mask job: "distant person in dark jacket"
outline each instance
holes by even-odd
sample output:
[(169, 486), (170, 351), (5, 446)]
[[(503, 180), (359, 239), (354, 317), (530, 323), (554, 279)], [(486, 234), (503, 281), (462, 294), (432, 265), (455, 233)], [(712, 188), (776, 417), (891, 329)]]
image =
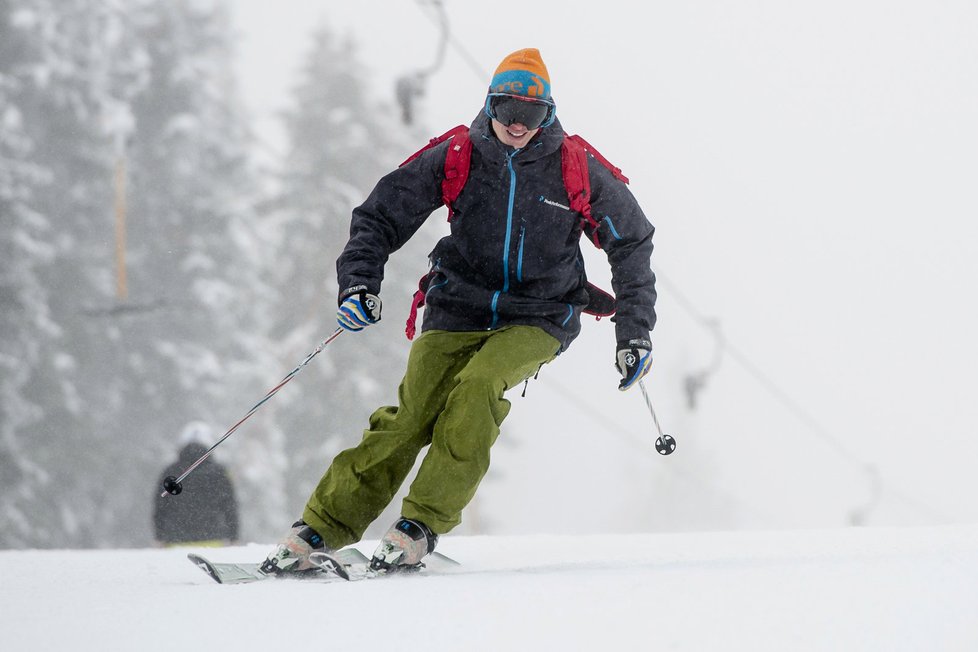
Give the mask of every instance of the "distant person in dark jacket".
[[(337, 262), (339, 325), (350, 331), (360, 331), (381, 319), (380, 291), (386, 262), (444, 201), (449, 203), (450, 233), (439, 241), (430, 255), (431, 269), (425, 288), (423, 333), (412, 345), (396, 405), (375, 410), (360, 444), (337, 455), (306, 504), (302, 517), (261, 566), (266, 574), (310, 570), (310, 554), (354, 544), (390, 502), (426, 445), (427, 451), (402, 506), (401, 516), (384, 536), (370, 564), (377, 571), (416, 565), (433, 550), (438, 537), (456, 526), (489, 466), (490, 450), (511, 407), (503, 393), (519, 385), (570, 346), (581, 330), (581, 312), (596, 300), (587, 282), (580, 242), (584, 235), (602, 248), (610, 264), (617, 302), (615, 362), (621, 391), (633, 387), (648, 371), (652, 361), (650, 333), (655, 323), (655, 277), (650, 266), (654, 229), (619, 175), (590, 152), (582, 159), (557, 120), (549, 74), (537, 49), (528, 48), (509, 54), (495, 70), (478, 115), (468, 128), (426, 149), (380, 180), (365, 202), (353, 211), (349, 240)], [(613, 115), (622, 98), (609, 91), (595, 101), (608, 105), (609, 118), (636, 122), (636, 116)], [(590, 182), (590, 196), (570, 184), (583, 169)], [(461, 151), (465, 169), (446, 162)], [(344, 375), (369, 374), (370, 369), (349, 369)]]
[[(225, 468), (209, 457), (183, 483), (185, 491), (179, 495), (162, 498), (156, 493), (153, 516), (156, 540), (163, 545), (187, 544), (210, 545), (220, 545), (237, 541), (239, 533), (238, 508), (232, 482)], [(211, 428), (203, 422), (195, 421), (184, 427), (179, 440), (182, 446), (177, 460), (165, 469), (156, 485), (160, 486), (167, 476), (177, 477), (209, 449), (213, 435)]]

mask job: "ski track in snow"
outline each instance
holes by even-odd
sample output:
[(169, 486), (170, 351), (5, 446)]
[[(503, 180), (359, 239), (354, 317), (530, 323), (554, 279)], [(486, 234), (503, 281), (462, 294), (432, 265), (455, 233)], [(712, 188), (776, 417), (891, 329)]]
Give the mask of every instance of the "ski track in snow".
[[(280, 581), (218, 586), (185, 558), (190, 550), (217, 561), (260, 561), (272, 546), (256, 544), (220, 549), (0, 551), (0, 651), (65, 650), (76, 652), (115, 650), (274, 650), (313, 646), (325, 650), (385, 650), (417, 645), (426, 650), (916, 650), (978, 651), (978, 525), (935, 528), (580, 536), (443, 537), (438, 549), (462, 562), (462, 566), (423, 574), (351, 583)], [(369, 555), (373, 541), (356, 546)]]

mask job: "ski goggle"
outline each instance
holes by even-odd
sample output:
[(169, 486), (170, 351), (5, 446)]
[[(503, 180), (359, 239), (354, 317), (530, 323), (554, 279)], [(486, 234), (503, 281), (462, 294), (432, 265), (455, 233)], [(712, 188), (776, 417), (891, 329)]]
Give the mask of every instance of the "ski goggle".
[(548, 126), (554, 122), (556, 107), (552, 100), (543, 100), (499, 93), (490, 93), (486, 98), (485, 111), (488, 116), (506, 126), (518, 123), (522, 124), (530, 130)]

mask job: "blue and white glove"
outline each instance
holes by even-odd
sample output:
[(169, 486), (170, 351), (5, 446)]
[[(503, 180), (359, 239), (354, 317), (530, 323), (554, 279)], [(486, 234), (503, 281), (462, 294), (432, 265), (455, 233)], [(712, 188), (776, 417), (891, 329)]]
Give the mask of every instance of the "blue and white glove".
[(619, 390), (624, 391), (636, 384), (649, 372), (652, 362), (652, 345), (649, 340), (640, 338), (619, 342), (617, 347), (616, 366), (623, 377), (619, 384)]
[(367, 292), (363, 288), (347, 290), (344, 294), (346, 295), (342, 300), (337, 311), (337, 321), (340, 327), (350, 331), (359, 331), (367, 326), (377, 323), (381, 318), (381, 300), (375, 295)]

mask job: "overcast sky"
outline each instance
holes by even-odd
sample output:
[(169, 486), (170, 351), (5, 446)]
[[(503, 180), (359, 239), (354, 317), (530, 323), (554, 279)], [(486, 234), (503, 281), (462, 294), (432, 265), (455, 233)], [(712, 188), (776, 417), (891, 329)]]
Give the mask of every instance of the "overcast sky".
[[(655, 364), (649, 386), (663, 425), (681, 444), (673, 458), (660, 458), (651, 450), (651, 420), (640, 395), (620, 395), (615, 388), (613, 324), (586, 322), (584, 335), (530, 387), (528, 399), (517, 399), (507, 429), (522, 445), (498, 451), (482, 499), (488, 512), (504, 514), (511, 531), (529, 530), (543, 505), (557, 519), (620, 505), (627, 520), (628, 496), (647, 501), (634, 484), (672, 477), (670, 503), (683, 507), (681, 487), (716, 492), (720, 513), (690, 515), (689, 527), (713, 527), (734, 509), (738, 528), (841, 525), (852, 510), (872, 504), (871, 524), (937, 523), (978, 520), (976, 369), (978, 365), (978, 320), (972, 287), (978, 280), (978, 198), (978, 5), (967, 1), (690, 2), (656, 3), (551, 1), (472, 3), (444, 0), (452, 42), (421, 103), (422, 120), (433, 136), (476, 116), (490, 74), (503, 55), (522, 47), (539, 47), (549, 68), (559, 115), (567, 131), (581, 133), (630, 177), (632, 190), (657, 228), (653, 266), (661, 276)], [(275, 146), (274, 113), (283, 107), (310, 29), (321, 20), (354, 38), (378, 99), (392, 103), (395, 78), (433, 64), (440, 31), (430, 2), (235, 1), (245, 98), (262, 138)], [(718, 353), (720, 363), (690, 410), (682, 390), (685, 377), (710, 366)], [(608, 277), (601, 256), (588, 252), (590, 275), (600, 282)], [(392, 320), (376, 336), (398, 336), (400, 320)], [(523, 510), (511, 514), (512, 494), (521, 495)], [(877, 501), (873, 477), (884, 491)]]

